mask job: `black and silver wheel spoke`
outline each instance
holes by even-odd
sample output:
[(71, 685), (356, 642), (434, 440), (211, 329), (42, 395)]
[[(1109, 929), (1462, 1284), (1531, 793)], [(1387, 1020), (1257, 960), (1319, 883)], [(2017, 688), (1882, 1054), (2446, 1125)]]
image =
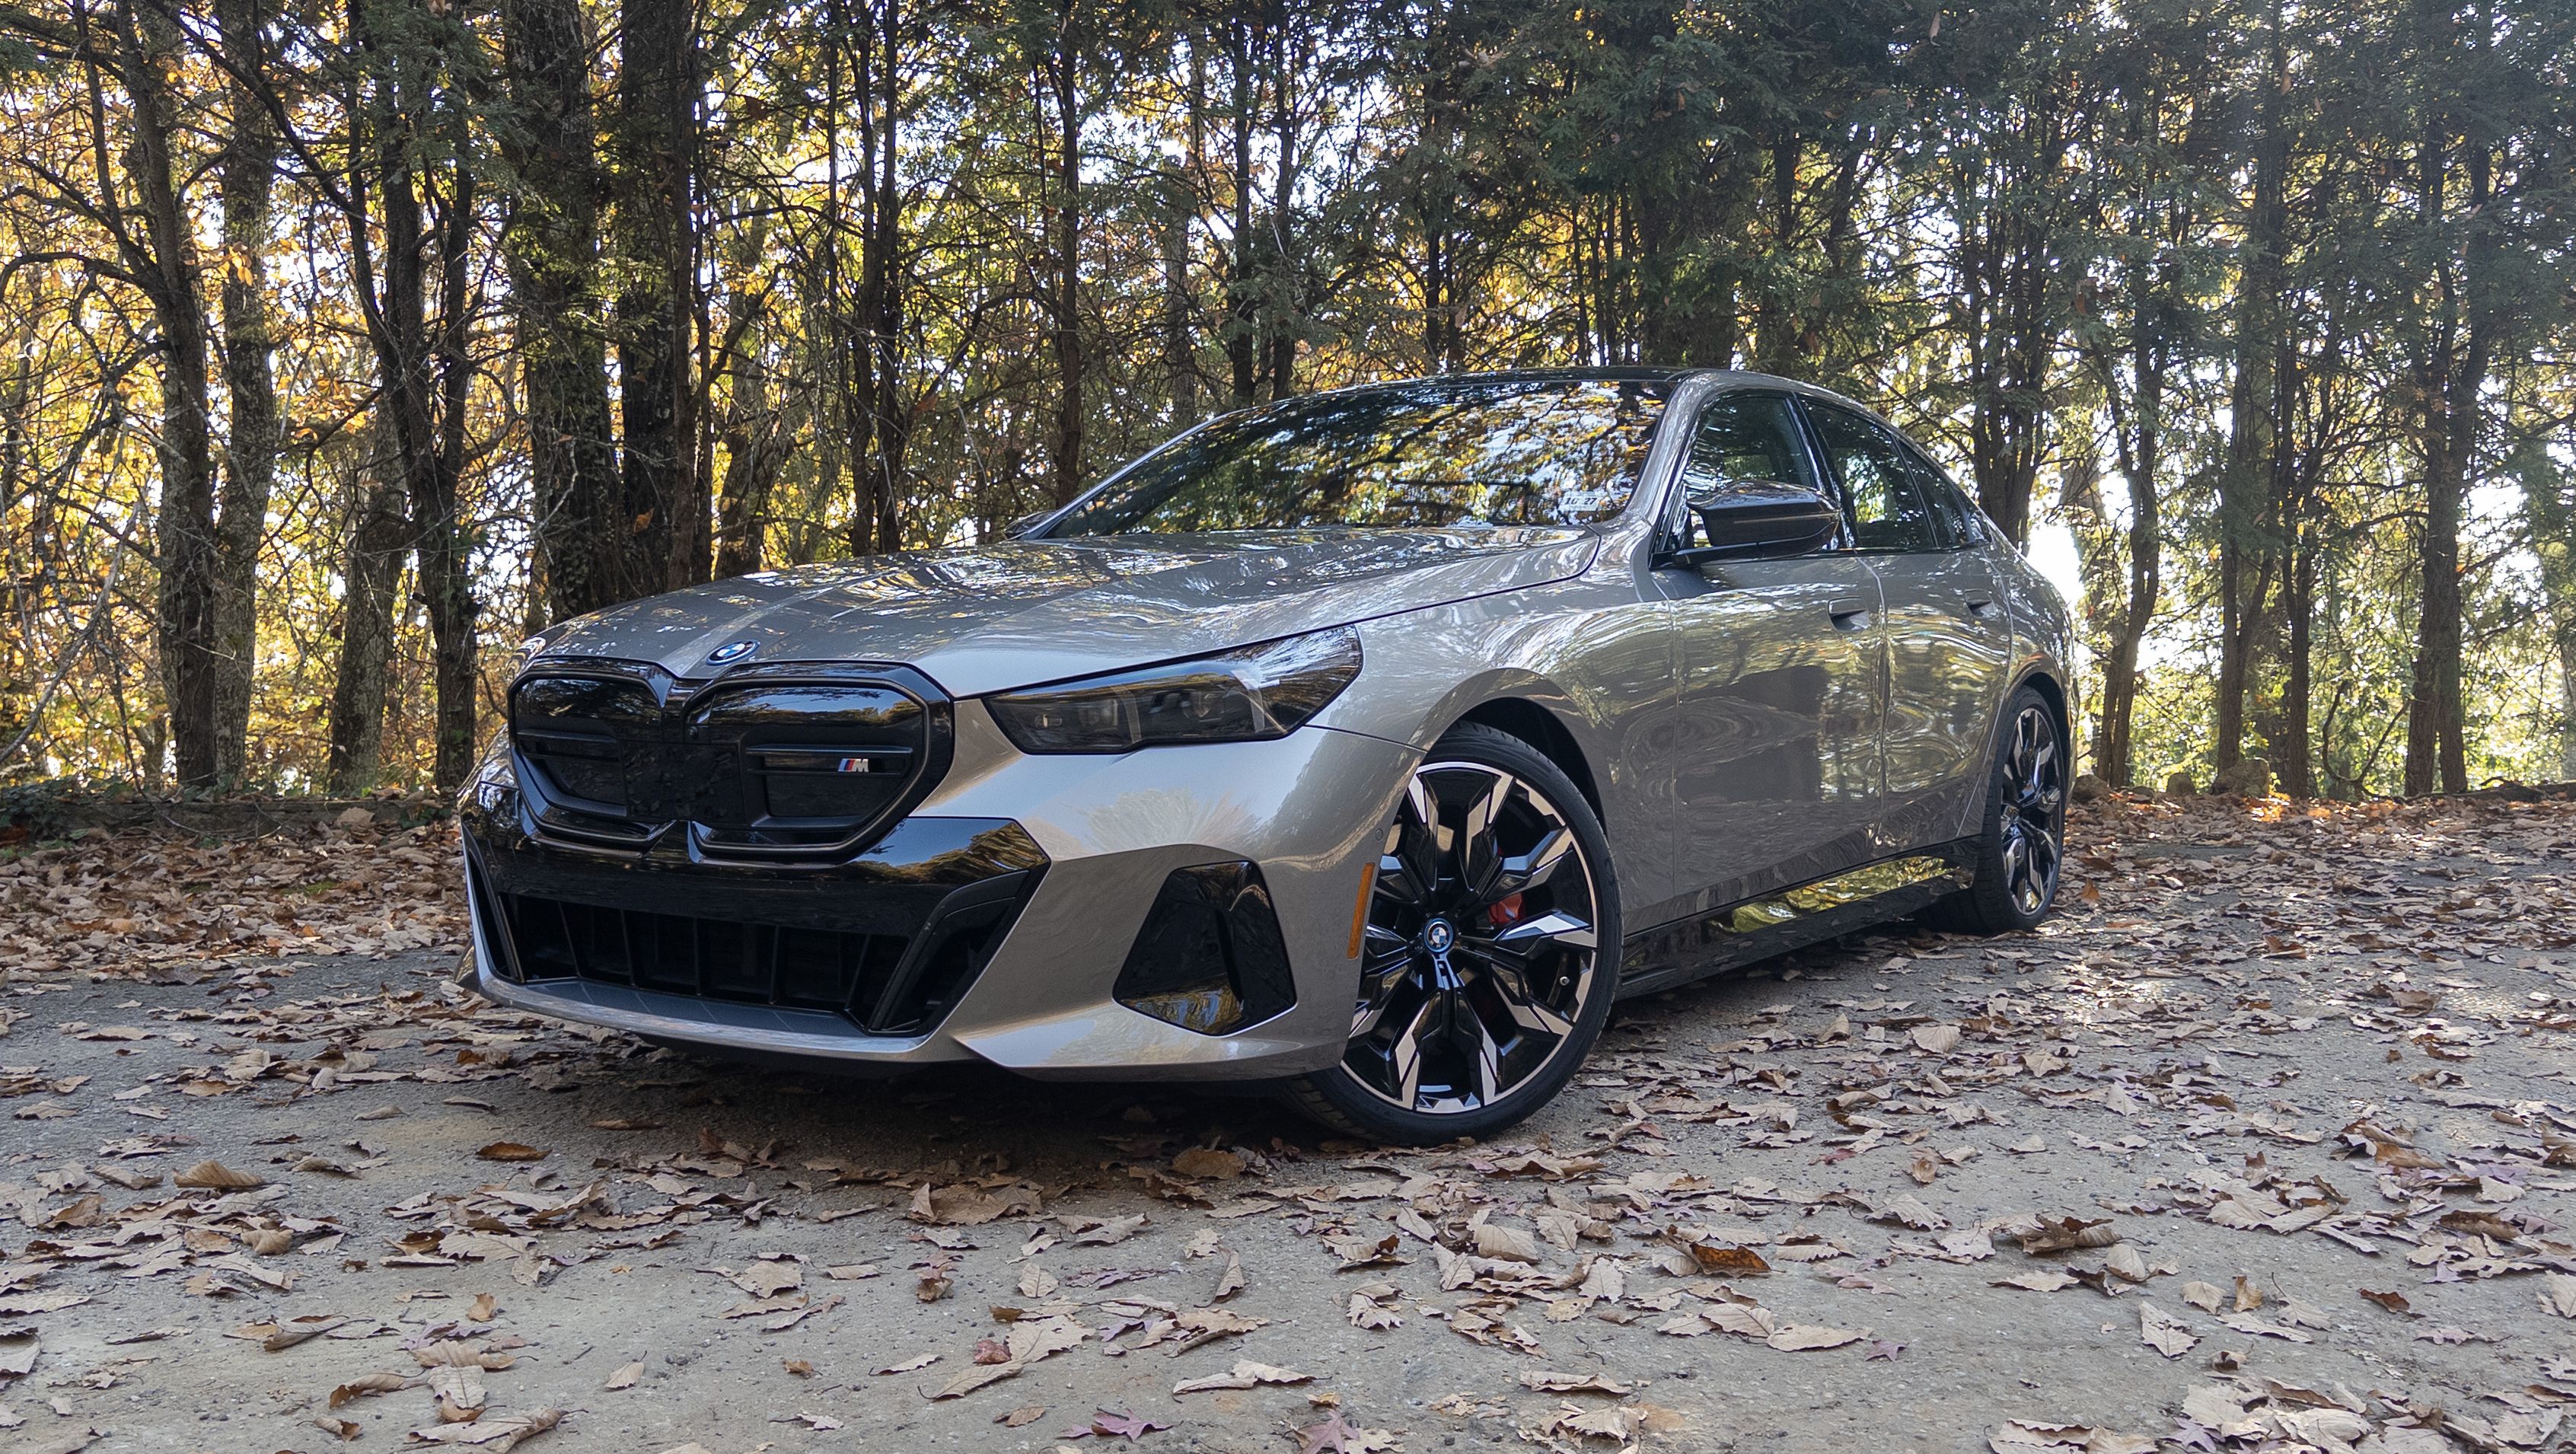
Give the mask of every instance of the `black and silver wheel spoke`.
[(1394, 822), (1390, 824), (1376, 879), (1378, 893), (1418, 908), (1427, 904), (1437, 895), (1444, 853), (1436, 806), (1429, 799), (1419, 776), (1409, 783), (1406, 799), (1399, 804)]
[(1361, 980), (1345, 1070), (1375, 1096), (1409, 1110), (1453, 1114), (1491, 1105), (1542, 1071), (1574, 1034), (1594, 982), (1598, 953), (1592, 875), (1569, 823), (1543, 793), (1508, 772), (1481, 764), (1445, 761), (1418, 769), (1386, 835), (1364, 937)]
[(2054, 725), (2043, 710), (2033, 706), (2020, 712), (2004, 766), (2007, 794), (2001, 826), (2004, 884), (2017, 909), (2026, 914), (2036, 914), (2051, 898), (2060, 866), (2064, 783), (2063, 760)]

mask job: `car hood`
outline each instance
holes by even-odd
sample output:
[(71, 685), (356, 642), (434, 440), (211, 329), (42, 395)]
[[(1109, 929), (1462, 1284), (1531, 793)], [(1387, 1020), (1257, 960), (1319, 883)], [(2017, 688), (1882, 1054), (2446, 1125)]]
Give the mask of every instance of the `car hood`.
[(910, 664), (959, 697), (1203, 653), (1564, 578), (1587, 566), (1598, 540), (1585, 530), (1496, 528), (1413, 531), (1284, 531), (1012, 541), (762, 572), (621, 605), (547, 631), (543, 656), (651, 661), (681, 677), (712, 675), (709, 653), (751, 643), (728, 660), (755, 662), (858, 660)]

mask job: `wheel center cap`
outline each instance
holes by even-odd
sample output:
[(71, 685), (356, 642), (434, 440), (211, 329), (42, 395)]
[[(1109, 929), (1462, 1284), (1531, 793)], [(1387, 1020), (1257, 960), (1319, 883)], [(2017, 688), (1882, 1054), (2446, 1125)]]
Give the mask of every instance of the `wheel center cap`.
[(1456, 939), (1456, 929), (1452, 923), (1442, 918), (1433, 918), (1426, 923), (1421, 935), (1422, 945), (1431, 957), (1436, 970), (1445, 976), (1450, 970), (1449, 956)]

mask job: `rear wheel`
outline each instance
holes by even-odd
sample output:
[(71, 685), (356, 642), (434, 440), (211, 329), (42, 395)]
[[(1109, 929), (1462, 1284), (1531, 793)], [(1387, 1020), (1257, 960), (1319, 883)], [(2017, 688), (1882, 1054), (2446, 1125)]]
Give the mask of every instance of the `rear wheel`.
[(1336, 1129), (1394, 1144), (1424, 1144), (1492, 1133), (1516, 1123), (1552, 1099), (1589, 1052), (1615, 996), (1620, 942), (1616, 887), (1606, 836), (1580, 792), (1558, 765), (1517, 737), (1468, 723), (1446, 735), (1415, 770), (1385, 835), (1372, 886), (1349, 1044), (1339, 1065), (1291, 1083), (1287, 1098), (1300, 1110)]
[(2036, 689), (2025, 687), (2016, 692), (2005, 710), (2001, 737), (1991, 772), (1972, 885), (1936, 904), (1933, 919), (1943, 927), (1989, 934), (2029, 929), (2047, 915), (2057, 892), (2065, 826), (2067, 755), (2056, 711)]

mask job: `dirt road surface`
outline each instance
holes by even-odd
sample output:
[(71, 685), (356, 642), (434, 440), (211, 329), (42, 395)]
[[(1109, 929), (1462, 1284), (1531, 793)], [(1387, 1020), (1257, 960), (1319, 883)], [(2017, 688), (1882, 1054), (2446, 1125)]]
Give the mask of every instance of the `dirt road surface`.
[(2576, 1386), (2576, 1056), (2576, 813), (2560, 805), (2443, 804), (2367, 810), (2110, 802), (2079, 816), (2063, 914), (2031, 936), (1980, 942), (1898, 928), (1625, 1007), (1575, 1088), (1495, 1144), (1397, 1152), (1338, 1141), (1268, 1104), (1155, 1086), (1045, 1086), (967, 1071), (881, 1084), (718, 1064), (488, 1006), (453, 985), (460, 941), (443, 829), (349, 829), (224, 845), (126, 838), (15, 850), (0, 874), (0, 1450), (268, 1451), (461, 1447), (486, 1451), (1381, 1450), (2362, 1450), (2390, 1454), (2553, 1449)]

